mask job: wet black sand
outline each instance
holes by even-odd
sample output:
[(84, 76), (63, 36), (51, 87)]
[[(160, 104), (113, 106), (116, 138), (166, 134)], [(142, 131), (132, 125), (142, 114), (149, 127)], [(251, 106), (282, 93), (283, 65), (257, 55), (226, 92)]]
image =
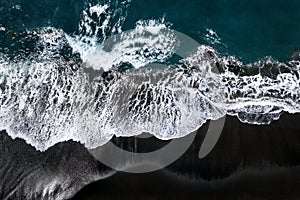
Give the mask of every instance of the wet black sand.
[(300, 167), (293, 167), (291, 168), (272, 168), (245, 170), (229, 177), (224, 179), (212, 181), (191, 181), (166, 172), (162, 170), (156, 172), (144, 174), (133, 174), (119, 173), (105, 180), (94, 183), (86, 187), (76, 195), (75, 199), (89, 200), (112, 199), (139, 199), (143, 200), (162, 199), (212, 199), (227, 199), (231, 200), (238, 199), (248, 200), (255, 199), (289, 199), (299, 199), (300, 195)]
[[(207, 125), (199, 129), (196, 139), (190, 149), (176, 162), (164, 169), (156, 172), (141, 174), (132, 174), (120, 172), (106, 179), (91, 184), (82, 189), (73, 199), (89, 199), (93, 200), (104, 199), (190, 199), (268, 199), (300, 199), (300, 115), (296, 115), (284, 114), (280, 120), (274, 122), (269, 125), (260, 126), (244, 124), (240, 123), (235, 117), (227, 117), (225, 126), (219, 141), (211, 153), (205, 158), (200, 160), (197, 156)], [(128, 139), (123, 139), (123, 143), (132, 144)]]
[[(99, 162), (80, 144), (72, 141), (60, 143), (52, 147), (45, 152), (39, 152), (22, 140), (10, 138), (4, 130), (0, 135), (0, 199), (51, 199), (68, 198), (72, 196), (80, 189), (73, 199), (150, 199), (260, 199), (300, 199), (300, 114), (293, 115), (285, 113), (280, 119), (268, 125), (258, 126), (240, 123), (236, 117), (227, 117), (222, 134), (217, 144), (207, 157), (200, 160), (197, 155), (209, 124), (207, 124), (200, 128), (192, 145), (184, 155), (170, 166), (155, 172), (143, 174), (131, 174), (120, 172), (105, 178), (114, 171)], [(114, 143), (129, 151), (146, 152), (162, 147), (167, 143), (153, 138), (144, 139), (130, 138), (113, 138)]]

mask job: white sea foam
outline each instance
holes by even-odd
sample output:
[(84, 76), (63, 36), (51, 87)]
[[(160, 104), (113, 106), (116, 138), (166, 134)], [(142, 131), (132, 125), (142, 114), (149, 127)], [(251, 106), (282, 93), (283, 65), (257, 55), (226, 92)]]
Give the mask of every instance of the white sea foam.
[[(222, 57), (212, 48), (207, 46), (199, 46), (198, 51), (174, 66), (160, 68), (142, 67), (147, 64), (158, 61), (163, 62), (173, 54), (178, 42), (174, 33), (162, 20), (142, 20), (138, 22), (134, 30), (122, 33), (107, 40), (101, 38), (106, 37), (105, 26), (111, 26), (109, 6), (103, 5), (93, 5), (83, 14), (80, 35), (66, 35), (62, 30), (53, 28), (43, 28), (35, 32), (40, 38), (37, 44), (43, 46), (42, 50), (35, 59), (16, 61), (11, 61), (1, 54), (0, 69), (0, 128), (7, 130), (10, 136), (22, 138), (40, 150), (44, 150), (59, 142), (70, 140), (79, 141), (89, 148), (94, 148), (105, 143), (110, 140), (112, 136), (132, 136), (144, 132), (148, 132), (161, 139), (171, 139), (185, 136), (198, 128), (208, 120), (220, 118), (226, 114), (235, 115), (243, 122), (254, 124), (267, 124), (279, 118), (282, 112), (296, 113), (300, 111), (299, 96), (300, 98), (299, 61), (293, 61), (284, 64), (268, 58), (246, 65), (232, 56)], [(74, 52), (79, 52), (82, 63), (58, 56), (57, 51), (66, 46), (70, 45)], [(92, 12), (102, 19), (97, 30), (101, 32), (100, 36), (87, 27), (94, 18), (89, 17)], [(135, 68), (123, 72), (119, 71), (120, 66), (125, 63), (129, 63)], [(87, 72), (86, 67), (95, 71)], [(74, 69), (74, 63), (80, 67)], [(120, 23), (114, 27), (120, 28)]]
[[(108, 71), (118, 64), (125, 62), (132, 64), (135, 68), (139, 68), (147, 64), (155, 61), (159, 61), (161, 62), (168, 58), (174, 51), (176, 44), (175, 36), (169, 28), (158, 20), (141, 20), (138, 21), (135, 29), (110, 38), (103, 43), (95, 43), (95, 39), (91, 40), (94, 42), (86, 43), (86, 39), (82, 40), (82, 37), (74, 36), (76, 37), (66, 36), (74, 52), (79, 52), (86, 68), (92, 68), (96, 70), (101, 70)], [(86, 23), (84, 27), (90, 27)]]
[(209, 43), (214, 44), (221, 44), (221, 39), (218, 35), (213, 29), (207, 28), (206, 31), (205, 38)]

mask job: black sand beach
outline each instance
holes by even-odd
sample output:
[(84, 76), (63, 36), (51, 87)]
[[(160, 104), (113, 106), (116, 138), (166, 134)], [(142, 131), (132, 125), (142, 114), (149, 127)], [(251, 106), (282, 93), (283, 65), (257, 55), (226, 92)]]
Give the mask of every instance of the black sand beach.
[[(234, 117), (227, 117), (225, 126), (220, 139), (215, 147), (208, 156), (200, 160), (197, 156), (197, 154), (207, 127), (207, 125), (199, 129), (197, 136), (193, 144), (187, 152), (178, 160), (166, 168), (156, 172), (141, 174), (132, 174), (120, 172), (106, 179), (91, 184), (82, 189), (73, 199), (169, 199), (193, 199), (197, 198), (210, 199), (298, 199), (300, 192), (300, 127), (298, 123), (300, 115), (284, 114), (279, 120), (265, 126), (261, 126), (249, 125), (241, 123)], [(128, 144), (128, 139), (123, 138), (123, 143)]]

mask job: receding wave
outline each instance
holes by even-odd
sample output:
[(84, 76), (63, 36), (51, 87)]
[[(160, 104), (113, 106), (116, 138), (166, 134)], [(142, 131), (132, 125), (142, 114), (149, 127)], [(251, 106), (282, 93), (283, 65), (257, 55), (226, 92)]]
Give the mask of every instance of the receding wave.
[[(246, 65), (233, 56), (221, 56), (214, 48), (201, 44), (190, 56), (175, 63), (169, 63), (180, 44), (175, 33), (163, 20), (140, 20), (131, 32), (122, 32), (121, 29), (125, 14), (116, 20), (117, 15), (109, 10), (109, 5), (91, 5), (85, 10), (77, 33), (67, 34), (63, 30), (49, 27), (23, 32), (25, 40), (35, 41), (35, 46), (28, 54), (9, 55), (5, 52), (1, 54), (0, 69), (0, 129), (6, 129), (10, 136), (22, 138), (39, 150), (45, 150), (57, 143), (68, 140), (80, 141), (88, 148), (94, 148), (107, 142), (114, 136), (133, 136), (146, 131), (161, 139), (171, 139), (185, 136), (198, 128), (208, 120), (214, 120), (227, 115), (235, 115), (243, 122), (254, 124), (268, 124), (278, 119), (283, 112), (295, 113), (300, 111), (299, 102), (299, 72), (300, 62), (296, 60), (283, 63), (268, 57)], [(0, 34), (8, 34), (3, 27)]]

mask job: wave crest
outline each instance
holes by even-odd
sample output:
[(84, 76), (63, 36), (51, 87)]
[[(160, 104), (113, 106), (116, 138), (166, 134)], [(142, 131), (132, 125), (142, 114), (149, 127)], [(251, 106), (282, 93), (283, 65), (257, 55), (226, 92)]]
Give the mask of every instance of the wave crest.
[[(122, 33), (105, 41), (106, 26), (111, 25), (112, 14), (109, 10), (109, 6), (99, 5), (90, 7), (84, 14), (79, 30), (80, 35), (69, 36), (61, 30), (49, 27), (26, 32), (28, 40), (34, 40), (37, 47), (29, 56), (25, 56), (19, 61), (3, 54), (0, 60), (0, 128), (5, 129), (13, 137), (23, 138), (39, 150), (44, 150), (59, 142), (70, 140), (79, 141), (89, 148), (94, 148), (107, 142), (114, 136), (132, 136), (146, 131), (161, 139), (170, 139), (182, 137), (197, 129), (207, 121), (220, 118), (227, 114), (236, 116), (243, 122), (254, 124), (268, 124), (279, 118), (282, 112), (296, 113), (300, 111), (299, 102), (299, 60), (282, 63), (267, 57), (255, 63), (245, 64), (232, 56), (221, 56), (211, 47), (202, 45), (190, 56), (173, 65), (145, 65), (157, 62), (166, 64), (168, 59), (172, 57), (179, 43), (173, 31), (162, 20), (153, 20), (139, 21), (133, 31)], [(113, 29), (120, 30), (122, 18)]]

